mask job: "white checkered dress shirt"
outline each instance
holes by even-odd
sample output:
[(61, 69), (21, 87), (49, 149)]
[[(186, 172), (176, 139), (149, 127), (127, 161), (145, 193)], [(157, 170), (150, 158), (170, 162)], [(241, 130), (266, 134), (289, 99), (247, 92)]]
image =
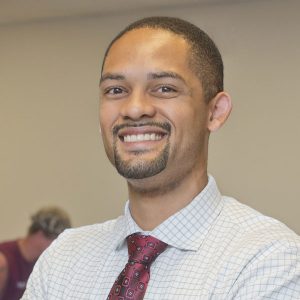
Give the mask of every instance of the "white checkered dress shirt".
[[(273, 299), (300, 299), (300, 237), (278, 221), (263, 215), (229, 197), (221, 196), (214, 180), (211, 176), (208, 185), (189, 205), (165, 221), (152, 231), (146, 232), (170, 245), (155, 261), (151, 267), (151, 275), (144, 299), (149, 300), (240, 299), (244, 300)], [(116, 278), (127, 262), (128, 256), (125, 238), (135, 232), (143, 232), (135, 223), (131, 217), (127, 202), (124, 215), (115, 220), (99, 224), (68, 230), (64, 233), (46, 250), (37, 263), (29, 280), (23, 300), (84, 300), (105, 300)]]

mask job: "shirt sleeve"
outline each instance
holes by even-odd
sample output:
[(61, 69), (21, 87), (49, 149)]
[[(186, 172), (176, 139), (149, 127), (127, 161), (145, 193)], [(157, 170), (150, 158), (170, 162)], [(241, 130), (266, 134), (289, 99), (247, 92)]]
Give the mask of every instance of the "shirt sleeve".
[(257, 256), (243, 269), (232, 288), (228, 297), (228, 299), (241, 299), (245, 300), (276, 299), (280, 300), (287, 299), (300, 299), (300, 247), (287, 245), (288, 246), (282, 246), (280, 252), (277, 246), (275, 252), (271, 247), (264, 253)]

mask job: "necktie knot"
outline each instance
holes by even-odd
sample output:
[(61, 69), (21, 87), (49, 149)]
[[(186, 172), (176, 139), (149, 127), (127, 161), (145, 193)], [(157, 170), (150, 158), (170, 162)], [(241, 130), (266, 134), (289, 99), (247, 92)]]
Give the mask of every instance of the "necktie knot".
[(142, 300), (144, 296), (150, 277), (150, 266), (160, 253), (161, 253), (167, 248), (167, 244), (151, 236), (133, 234), (127, 237), (128, 253), (129, 255), (128, 262), (125, 267), (116, 280), (108, 296), (107, 300)]
[(129, 236), (128, 235), (127, 239), (129, 259), (129, 262), (136, 263), (144, 264), (145, 265), (150, 266), (157, 257), (160, 254), (167, 248), (167, 244), (151, 236), (141, 235), (137, 234), (133, 234)]

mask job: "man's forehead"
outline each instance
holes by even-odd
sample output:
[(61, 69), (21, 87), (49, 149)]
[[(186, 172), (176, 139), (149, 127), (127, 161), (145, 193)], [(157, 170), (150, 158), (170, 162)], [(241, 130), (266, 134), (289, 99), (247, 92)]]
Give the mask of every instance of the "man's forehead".
[(109, 50), (107, 56), (115, 49), (119, 47), (126, 47), (122, 49), (131, 49), (141, 45), (146, 44), (150, 45), (155, 48), (155, 45), (161, 44), (165, 41), (171, 42), (177, 44), (187, 44), (187, 41), (183, 37), (168, 30), (163, 28), (141, 27), (143, 28), (136, 28), (124, 33), (121, 37), (114, 41)]
[(142, 28), (129, 31), (112, 45), (104, 60), (100, 82), (101, 83), (113, 80), (122, 80), (135, 78), (135, 80), (143, 79), (174, 78), (186, 82), (188, 78), (195, 75), (190, 64), (190, 46), (187, 41), (180, 36), (164, 29)]
[(150, 59), (155, 57), (156, 58), (168, 61), (170, 58), (178, 60), (185, 59), (187, 54), (187, 49), (190, 48), (187, 42), (180, 36), (163, 29), (143, 28), (139, 28), (130, 31), (126, 33), (112, 44), (105, 58), (103, 67), (110, 65), (114, 65), (117, 63), (124, 61), (128, 63), (140, 57), (145, 62)]

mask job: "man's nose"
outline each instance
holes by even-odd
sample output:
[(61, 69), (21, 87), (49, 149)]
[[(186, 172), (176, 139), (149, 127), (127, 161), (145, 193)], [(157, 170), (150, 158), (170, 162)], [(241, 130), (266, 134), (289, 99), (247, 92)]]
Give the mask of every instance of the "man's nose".
[(124, 102), (121, 108), (121, 116), (125, 119), (137, 120), (148, 117), (152, 117), (156, 114), (156, 109), (151, 100), (151, 97), (146, 95), (141, 91), (133, 91), (127, 98)]

